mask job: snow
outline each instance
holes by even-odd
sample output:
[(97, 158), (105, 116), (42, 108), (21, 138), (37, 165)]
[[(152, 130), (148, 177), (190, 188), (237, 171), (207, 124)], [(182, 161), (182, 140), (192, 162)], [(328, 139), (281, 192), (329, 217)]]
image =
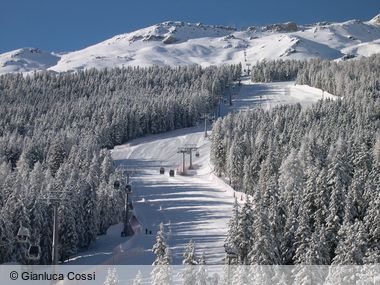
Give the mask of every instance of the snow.
[(380, 53), (380, 40), (373, 40), (375, 41), (364, 43), (363, 43), (343, 49), (344, 54), (361, 56), (367, 57), (374, 53)]
[[(151, 250), (161, 221), (165, 227), (167, 242), (172, 252), (174, 264), (181, 264), (184, 249), (191, 239), (196, 243), (196, 251), (199, 257), (204, 250), (207, 264), (222, 264), (224, 256), (224, 242), (235, 196), (241, 204), (245, 201), (245, 194), (236, 192), (222, 180), (214, 175), (209, 162), (210, 150), (210, 142), (208, 138), (204, 138), (203, 124), (195, 127), (177, 130), (161, 134), (148, 136), (136, 139), (127, 144), (115, 147), (111, 154), (117, 165), (127, 165), (128, 169), (132, 171), (131, 179), (133, 194), (134, 211), (141, 224), (142, 231), (129, 238), (120, 238), (121, 225), (114, 225), (108, 230), (107, 235), (98, 237), (98, 241), (87, 250), (69, 260), (68, 264), (123, 264), (134, 265), (139, 264), (148, 265), (152, 264), (155, 258)], [(321, 98), (322, 91), (308, 86), (294, 86), (294, 82), (283, 82), (264, 84), (252, 84), (248, 79), (243, 81), (241, 87), (236, 87), (237, 93), (233, 98), (233, 107), (222, 105), (222, 113), (232, 112), (260, 106), (268, 109), (280, 104), (293, 104), (297, 102), (307, 106)], [(194, 170), (188, 170), (188, 176), (181, 176), (176, 173), (175, 177), (169, 177), (168, 173), (170, 169), (179, 170), (182, 162), (182, 154), (177, 153), (177, 148), (186, 144), (196, 144), (199, 148), (200, 157), (193, 156)], [(165, 169), (165, 175), (159, 174), (159, 170), (162, 165)], [(145, 234), (145, 229), (151, 230), (153, 234)], [(190, 162), (186, 156), (186, 166)], [(334, 96), (326, 93), (326, 97)]]
[(233, 107), (227, 107), (228, 111), (240, 110), (244, 110), (258, 106), (267, 110), (274, 107), (274, 106), (288, 104), (294, 104), (299, 103), (304, 106), (309, 106), (321, 99), (336, 99), (336, 96), (316, 88), (305, 85), (297, 85), (293, 82), (256, 83), (252, 84), (248, 78), (247, 80), (242, 81), (243, 87), (239, 90), (238, 95), (233, 95)]
[(36, 70), (43, 70), (56, 65), (59, 59), (59, 56), (52, 53), (33, 48), (24, 48), (1, 54), (0, 57), (0, 75), (5, 73), (20, 72), (30, 72)]
[[(60, 72), (73, 71), (94, 68), (104, 68), (128, 66), (139, 66), (166, 65), (175, 66), (196, 64), (203, 66), (226, 64), (244, 63), (244, 49), (247, 54), (247, 62), (253, 63), (266, 59), (308, 59), (312, 58), (339, 59), (349, 55), (353, 57), (367, 56), (379, 52), (380, 28), (378, 16), (369, 21), (365, 22), (354, 20), (341, 23), (324, 23), (286, 28), (286, 24), (280, 24), (264, 27), (251, 27), (246, 30), (237, 30), (231, 27), (213, 26), (180, 22), (165, 22), (129, 33), (118, 35), (99, 43), (81, 50), (59, 54), (47, 52), (40, 52), (38, 56), (27, 51), (32, 49), (25, 49), (8, 52), (0, 55), (0, 74), (11, 72), (27, 72), (35, 70), (50, 70)], [(278, 30), (274, 27), (283, 27)], [(13, 59), (14, 54), (19, 54)]]

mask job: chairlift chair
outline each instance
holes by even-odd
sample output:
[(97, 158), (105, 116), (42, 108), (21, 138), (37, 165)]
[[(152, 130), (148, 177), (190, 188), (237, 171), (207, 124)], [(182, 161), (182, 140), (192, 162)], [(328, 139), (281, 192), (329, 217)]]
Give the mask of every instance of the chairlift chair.
[(29, 260), (33, 260), (36, 261), (40, 259), (41, 253), (41, 249), (39, 245), (30, 245), (29, 248), (27, 255), (27, 257)]
[(160, 174), (164, 174), (165, 172), (165, 171), (164, 167), (160, 167), (160, 172), (159, 170)]
[(21, 243), (27, 243), (29, 241), (30, 235), (29, 229), (25, 227), (24, 228), (20, 222), (20, 227), (17, 234), (17, 241)]
[(201, 156), (200, 155), (199, 151), (196, 151), (195, 156), (197, 157)]
[(120, 181), (116, 180), (114, 183), (114, 189), (119, 189), (120, 187)]
[(170, 177), (174, 177), (175, 175), (175, 173), (173, 169), (172, 168), (169, 172)]

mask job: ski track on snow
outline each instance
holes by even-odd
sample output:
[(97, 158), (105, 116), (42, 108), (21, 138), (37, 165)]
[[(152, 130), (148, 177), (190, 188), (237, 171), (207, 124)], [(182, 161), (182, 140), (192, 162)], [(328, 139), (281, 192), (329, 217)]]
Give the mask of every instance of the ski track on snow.
[[(197, 254), (205, 252), (207, 264), (223, 264), (224, 252), (224, 242), (235, 195), (240, 203), (245, 202), (245, 195), (235, 191), (222, 180), (214, 175), (209, 163), (210, 147), (210, 140), (204, 138), (203, 123), (196, 127), (181, 129), (166, 133), (148, 136), (136, 139), (124, 145), (118, 146), (111, 152), (116, 165), (124, 164), (135, 171), (131, 178), (133, 193), (134, 210), (142, 226), (142, 231), (129, 238), (120, 238), (121, 224), (111, 226), (106, 235), (98, 237), (98, 241), (87, 250), (67, 262), (71, 264), (127, 264), (132, 265), (141, 264), (150, 265), (155, 260), (151, 249), (155, 241), (155, 236), (162, 221), (165, 226), (167, 240), (172, 252), (173, 264), (181, 264), (184, 248), (190, 239), (195, 242)], [(308, 106), (322, 98), (335, 98), (334, 96), (318, 89), (307, 86), (297, 86), (292, 82), (284, 82), (260, 84), (251, 84), (249, 80), (244, 80), (241, 87), (236, 87), (236, 93), (233, 97), (233, 107), (222, 104), (220, 114), (260, 107), (269, 109), (277, 105), (299, 103)], [(189, 171), (188, 176), (182, 176), (168, 177), (169, 169), (177, 169), (182, 163), (182, 154), (177, 154), (177, 148), (186, 143), (199, 145), (200, 158), (192, 157), (195, 170)], [(159, 175), (159, 169), (161, 165), (165, 167), (165, 175)], [(144, 233), (146, 228), (152, 231), (152, 235)], [(186, 164), (190, 163), (187, 156)]]

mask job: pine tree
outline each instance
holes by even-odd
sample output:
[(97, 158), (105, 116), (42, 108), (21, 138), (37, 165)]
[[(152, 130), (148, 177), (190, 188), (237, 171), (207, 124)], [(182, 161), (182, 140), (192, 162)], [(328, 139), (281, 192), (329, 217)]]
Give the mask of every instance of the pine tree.
[(330, 162), (328, 166), (327, 177), (327, 184), (328, 190), (334, 198), (331, 198), (332, 201), (334, 199), (336, 210), (336, 214), (339, 219), (339, 222), (342, 223), (344, 212), (344, 201), (343, 197), (345, 196), (350, 180), (351, 169), (348, 164), (346, 155), (347, 151), (347, 147), (342, 138), (339, 138), (334, 149), (333, 147), (329, 154), (330, 158)]
[(170, 265), (171, 263), (171, 253), (169, 247), (167, 247), (164, 254), (163, 258), (159, 261), (160, 263), (155, 265), (154, 268), (151, 273), (152, 283), (153, 284), (158, 284), (156, 285), (163, 284), (171, 284), (172, 280), (172, 269)]
[(182, 264), (186, 266), (183, 273), (182, 274), (182, 284), (187, 285), (195, 285), (197, 280), (196, 277), (197, 269), (193, 266), (198, 264), (198, 260), (196, 256), (195, 249), (195, 243), (191, 240), (190, 240), (185, 249), (185, 251), (183, 255), (184, 260), (183, 258)]
[(239, 138), (235, 137), (229, 150), (228, 156), (227, 159), (227, 171), (229, 179), (230, 179), (231, 185), (235, 190), (240, 191), (242, 190), (242, 182), (244, 174), (243, 169), (244, 171), (244, 160), (245, 152), (242, 141)]
[(153, 265), (159, 265), (163, 264), (163, 262), (165, 255), (166, 251), (168, 247), (165, 241), (164, 225), (161, 222), (159, 231), (157, 232), (156, 241), (156, 242), (152, 249), (153, 253), (155, 253), (156, 257), (155, 261), (154, 261)]
[(206, 266), (206, 260), (205, 253), (203, 252), (199, 261), (199, 266), (200, 264), (197, 274), (197, 285), (204, 285), (208, 284), (207, 279), (208, 281), (208, 274)]
[[(2, 210), (4, 214), (3, 218), (9, 220), (11, 225), (10, 231), (12, 237), (16, 237), (20, 226), (22, 226), (30, 230), (30, 224), (29, 215), (28, 211), (20, 194), (20, 188), (18, 188), (18, 191), (14, 191), (8, 198)], [(26, 264), (26, 254), (27, 247), (25, 243), (18, 243), (13, 239), (13, 250), (10, 257), (10, 261), (18, 262), (22, 264)]]
[(62, 138), (56, 138), (52, 143), (49, 149), (48, 157), (47, 161), (52, 174), (54, 176), (63, 162), (64, 162), (66, 156), (66, 152)]
[(300, 219), (298, 227), (296, 230), (295, 235), (296, 246), (295, 255), (293, 256), (293, 260), (295, 264), (308, 264), (305, 262), (307, 262), (305, 254), (310, 245), (312, 233), (309, 222), (309, 217), (304, 205), (302, 205), (300, 209)]
[(367, 250), (365, 242), (366, 239), (364, 235), (366, 235), (362, 222), (356, 221), (353, 225), (344, 223), (339, 231), (339, 239), (340, 241), (336, 250), (335, 256), (332, 262), (333, 265), (358, 265), (363, 264), (363, 258), (366, 251)]
[(247, 195), (247, 200), (240, 213), (239, 218), (239, 222), (237, 230), (237, 234), (235, 243), (237, 246), (237, 252), (239, 264), (248, 265), (248, 255), (250, 251), (252, 246), (253, 226), (254, 221), (253, 218), (254, 217), (253, 213), (252, 204), (248, 196)]
[(292, 150), (285, 160), (284, 158), (280, 168), (279, 186), (281, 190), (281, 194), (284, 198), (284, 203), (288, 209), (287, 212), (294, 207), (296, 212), (300, 204), (299, 198), (302, 192), (304, 185), (304, 179), (303, 181), (304, 174), (303, 170), (296, 152), (293, 148)]
[(372, 200), (370, 202), (369, 207), (363, 221), (367, 230), (368, 234), (368, 247), (372, 248), (373, 249), (380, 249), (380, 211), (379, 207), (380, 203), (380, 192), (378, 192), (377, 196)]
[[(249, 270), (249, 266), (241, 265), (240, 265), (236, 267), (232, 278), (232, 282), (227, 284), (248, 284), (246, 285), (254, 283), (250, 279)], [(256, 281), (255, 278), (254, 280)]]
[(119, 283), (118, 277), (117, 275), (116, 268), (110, 269), (109, 267), (106, 279), (104, 283), (104, 285), (118, 285)]
[(211, 137), (212, 145), (210, 153), (210, 160), (214, 166), (214, 171), (218, 174), (216, 175), (221, 176), (225, 171), (224, 167), (226, 162), (226, 151), (224, 143), (224, 135), (222, 131), (222, 121), (219, 119), (215, 122)]
[(13, 241), (14, 237), (11, 231), (11, 225), (8, 218), (5, 213), (4, 214), (2, 210), (0, 210), (0, 264), (7, 262), (10, 258), (11, 253), (13, 249)]
[(142, 274), (140, 270), (138, 270), (138, 272), (134, 280), (133, 281), (133, 285), (142, 285)]
[(59, 256), (61, 261), (64, 261), (73, 255), (77, 253), (78, 241), (79, 243), (76, 226), (77, 227), (74, 214), (75, 213), (71, 199), (71, 194), (69, 193), (70, 189), (66, 189), (62, 197), (62, 201), (58, 209), (58, 216), (60, 217), (59, 222), (59, 227), (58, 231), (60, 239), (59, 248)]
[(84, 234), (83, 247), (89, 247), (90, 243), (95, 242), (98, 231), (98, 215), (96, 206), (97, 202), (96, 191), (84, 180), (80, 180), (80, 189), (82, 190), (83, 212), (82, 211), (83, 218)]
[(113, 166), (111, 154), (108, 150), (105, 154), (103, 161), (101, 165), (101, 175), (100, 177), (101, 181), (109, 182), (109, 178), (113, 170)]
[(252, 242), (252, 247), (248, 255), (249, 264), (260, 265), (269, 265), (280, 264), (279, 254), (276, 249), (275, 238), (272, 234), (270, 222), (267, 208), (264, 206), (260, 207), (259, 204), (256, 204), (255, 209), (257, 211), (256, 218), (254, 219), (252, 227), (253, 231)]
[[(232, 251), (237, 251), (238, 245), (238, 238), (237, 240), (238, 235), (239, 215), (239, 205), (237, 201), (236, 196), (234, 202), (234, 203), (232, 211), (232, 215), (229, 222), (227, 236), (225, 242), (225, 246), (226, 246)], [(236, 264), (237, 260), (236, 259), (232, 260), (231, 259), (231, 264)]]
[(282, 263), (280, 264), (287, 265), (293, 265), (293, 257), (295, 253), (295, 234), (297, 227), (296, 214), (293, 207), (293, 209), (289, 209), (292, 211), (288, 213), (287, 212), (286, 220), (284, 228), (284, 233), (280, 248)]
[(185, 265), (197, 265), (198, 263), (198, 261), (195, 252), (195, 243), (191, 240), (190, 240), (186, 247), (185, 251), (183, 255), (184, 258), (182, 263)]

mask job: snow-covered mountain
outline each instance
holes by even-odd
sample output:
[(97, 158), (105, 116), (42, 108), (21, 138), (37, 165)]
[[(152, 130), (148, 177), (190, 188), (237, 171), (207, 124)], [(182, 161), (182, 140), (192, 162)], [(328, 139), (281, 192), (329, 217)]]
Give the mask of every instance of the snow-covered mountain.
[(27, 72), (37, 70), (44, 70), (56, 65), (60, 59), (60, 57), (50, 52), (42, 51), (36, 48), (22, 48), (2, 54), (0, 56), (0, 74), (15, 72)]
[(0, 74), (11, 72), (26, 72), (36, 70), (50, 70), (59, 72), (72, 71), (91, 68), (97, 68), (131, 66), (169, 65), (173, 66), (195, 64), (203, 66), (245, 62), (253, 63), (259, 60), (268, 59), (307, 59), (311, 58), (344, 59), (365, 56), (380, 52), (380, 14), (366, 22), (355, 20), (339, 23), (322, 22), (311, 25), (298, 25), (292, 22), (265, 26), (254, 26), (242, 31), (231, 27), (217, 26), (179, 22), (165, 22), (133, 32), (120, 35), (81, 50), (60, 54), (29, 48), (12, 51), (0, 55)]

